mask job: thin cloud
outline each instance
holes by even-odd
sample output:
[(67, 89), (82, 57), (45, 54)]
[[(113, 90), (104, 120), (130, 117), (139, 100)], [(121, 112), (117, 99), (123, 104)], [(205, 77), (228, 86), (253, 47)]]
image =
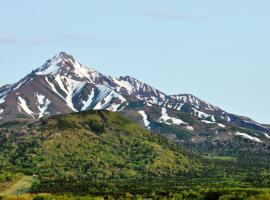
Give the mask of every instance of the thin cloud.
[(171, 20), (183, 20), (200, 19), (205, 19), (211, 17), (209, 16), (201, 16), (185, 13), (178, 13), (170, 11), (159, 9), (152, 8), (146, 9), (144, 8), (140, 10), (140, 12), (141, 14), (147, 17), (157, 18)]
[(232, 5), (228, 4), (223, 2), (224, 3), (216, 3), (215, 6), (216, 7), (219, 9), (225, 10), (229, 10), (232, 9)]
[(42, 37), (44, 36), (40, 36), (29, 38), (23, 38), (7, 36), (1, 36), (0, 34), (0, 45), (14, 45), (18, 44), (22, 45), (41, 46), (45, 46), (52, 45), (54, 46), (73, 45), (81, 47), (81, 46), (94, 47), (116, 47), (120, 45), (126, 44), (128, 41), (122, 39), (115, 36), (110, 35), (106, 35), (91, 33), (61, 33), (63, 34), (59, 34), (48, 36)]
[(59, 45), (57, 44), (64, 45), (68, 45), (66, 44), (82, 47), (98, 47), (102, 48), (113, 47), (118, 47), (126, 44), (130, 41), (128, 41), (122, 38), (120, 38), (116, 35), (90, 32), (86, 33), (81, 32), (74, 33), (64, 33), (55, 35), (50, 38), (54, 41), (55, 41), (54, 44)]
[(163, 19), (176, 20), (182, 20), (197, 19), (206, 18), (202, 16), (197, 16), (190, 14), (186, 14), (174, 13), (162, 10), (148, 9), (150, 10), (145, 10), (141, 11), (141, 14), (148, 17), (159, 18)]
[(95, 40), (97, 38), (94, 34), (88, 33), (79, 33), (75, 34), (64, 34), (60, 36), (57, 36), (60, 38), (66, 40), (82, 41), (88, 41)]
[(61, 44), (64, 42), (72, 42), (70, 41), (79, 42), (83, 42), (92, 41), (97, 38), (95, 37), (91, 34), (87, 34), (80, 33), (76, 34), (66, 34), (51, 36), (41, 37), (37, 37), (29, 39), (10, 36), (2, 35), (0, 35), (0, 44), (7, 45), (19, 44), (28, 45), (40, 46), (45, 45)]
[(6, 36), (0, 35), (0, 44), (20, 44), (24, 42), (21, 40), (21, 39), (10, 36)]

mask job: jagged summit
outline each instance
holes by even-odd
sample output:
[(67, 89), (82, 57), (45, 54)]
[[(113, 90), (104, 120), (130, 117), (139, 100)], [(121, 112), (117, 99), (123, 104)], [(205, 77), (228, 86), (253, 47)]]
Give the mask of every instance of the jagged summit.
[(65, 52), (59, 52), (56, 56), (64, 58), (73, 59), (74, 60), (73, 56), (72, 55)]
[[(162, 116), (156, 123), (162, 122), (172, 124), (171, 120), (180, 124), (183, 122), (179, 119), (175, 118), (170, 118), (167, 109), (173, 110), (176, 112), (184, 112), (205, 122), (218, 125), (218, 121), (223, 121), (238, 126), (251, 128), (260, 131), (269, 132), (270, 128), (253, 121), (253, 120), (228, 113), (223, 110), (204, 101), (190, 94), (168, 95), (157, 89), (130, 76), (122, 76), (118, 78), (108, 77), (97, 71), (81, 64), (74, 59), (73, 56), (64, 52), (60, 52), (52, 58), (48, 60), (45, 64), (14, 84), (0, 87), (0, 122), (16, 119), (36, 119), (41, 117), (64, 113), (77, 112), (85, 110), (97, 110), (104, 109), (124, 112), (129, 109), (133, 109), (134, 102), (141, 102), (145, 105), (150, 106), (158, 106), (162, 111)], [(139, 111), (149, 128), (147, 108)], [(192, 126), (188, 128), (192, 131)]]
[(58, 75), (71, 76), (75, 76), (83, 78), (90, 79), (95, 75), (93, 74), (97, 74), (96, 70), (87, 68), (79, 63), (70, 55), (64, 52), (60, 52), (60, 53), (56, 55), (51, 59), (46, 62), (43, 66), (33, 72), (37, 75)]

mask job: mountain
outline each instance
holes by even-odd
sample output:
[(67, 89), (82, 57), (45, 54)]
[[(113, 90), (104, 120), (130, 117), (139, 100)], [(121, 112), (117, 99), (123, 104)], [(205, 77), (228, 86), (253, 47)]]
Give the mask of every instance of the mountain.
[(104, 75), (77, 62), (71, 55), (61, 52), (48, 61), (41, 67), (33, 71), (15, 84), (5, 85), (0, 88), (0, 121), (3, 123), (14, 120), (25, 121), (36, 120), (45, 116), (49, 116), (87, 110), (101, 110), (103, 109), (120, 112), (139, 123), (146, 128), (165, 135), (169, 138), (179, 142), (184, 141), (198, 142), (208, 140), (230, 140), (236, 137), (255, 142), (270, 142), (270, 127), (256, 122), (249, 118), (229, 113), (190, 94), (168, 95), (136, 79), (129, 76), (115, 78)]
[(64, 53), (61, 53), (50, 60), (49, 60), (40, 68), (34, 71), (15, 84), (2, 87), (0, 90), (0, 102), (2, 106), (2, 120), (19, 119), (26, 119), (30, 118), (35, 119), (43, 117), (43, 116), (74, 112), (90, 109), (107, 109), (115, 111), (126, 101), (122, 96), (108, 87), (107, 85), (110, 85), (111, 80), (94, 70), (85, 68), (85, 67), (78, 63), (70, 56)]
[[(269, 163), (269, 152), (265, 152), (270, 145), (264, 149), (255, 148), (254, 144), (247, 144), (241, 151), (241, 145), (234, 149), (229, 146), (228, 151), (232, 151), (236, 154), (232, 156), (218, 156), (213, 154), (201, 155), (181, 147), (161, 136), (144, 129), (121, 114), (114, 112), (101, 110), (99, 111), (85, 111), (77, 113), (45, 117), (34, 122), (13, 122), (0, 125), (0, 191), (3, 180), (10, 180), (10, 175), (17, 173), (34, 177), (33, 192), (64, 194), (64, 193), (80, 195), (89, 194), (99, 195), (122, 194), (129, 192), (133, 194), (166, 194), (172, 192), (179, 192), (184, 190), (214, 188), (234, 188), (270, 187)], [(248, 145), (253, 145), (253, 152), (247, 150)]]

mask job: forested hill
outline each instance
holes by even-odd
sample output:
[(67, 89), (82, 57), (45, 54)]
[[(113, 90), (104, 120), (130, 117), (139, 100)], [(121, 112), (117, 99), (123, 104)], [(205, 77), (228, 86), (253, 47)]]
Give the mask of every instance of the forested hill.
[[(37, 190), (61, 192), (59, 191), (89, 191), (93, 186), (104, 187), (98, 184), (110, 180), (128, 180), (155, 179), (175, 177), (191, 174), (198, 170), (202, 169), (202, 163), (192, 154), (179, 148), (162, 137), (145, 130), (138, 125), (133, 123), (119, 114), (107, 111), (87, 111), (85, 112), (56, 116), (48, 118), (44, 118), (37, 122), (25, 125), (13, 123), (9, 123), (2, 125), (0, 137), (0, 157), (2, 162), (0, 164), (2, 171), (22, 172), (26, 174), (36, 174), (38, 177)], [(108, 188), (114, 188), (111, 184)]]
[[(85, 112), (54, 116), (26, 124), (17, 122), (6, 123), (0, 126), (0, 170), (3, 181), (6, 174), (12, 174), (21, 173), (25, 175), (34, 175), (35, 179), (32, 191), (37, 192), (63, 193), (68, 192), (76, 194), (124, 194), (128, 192), (135, 194), (140, 193), (150, 193), (154, 192), (161, 193), (177, 192), (186, 189), (237, 187), (270, 187), (270, 177), (269, 165), (265, 156), (261, 156), (255, 152), (248, 157), (229, 153), (223, 156), (213, 152), (215, 147), (207, 146), (205, 153), (202, 148), (189, 147), (190, 150), (176, 145), (165, 138), (152, 132), (147, 131), (118, 113), (107, 111), (83, 111)], [(223, 148), (229, 149), (229, 145)]]

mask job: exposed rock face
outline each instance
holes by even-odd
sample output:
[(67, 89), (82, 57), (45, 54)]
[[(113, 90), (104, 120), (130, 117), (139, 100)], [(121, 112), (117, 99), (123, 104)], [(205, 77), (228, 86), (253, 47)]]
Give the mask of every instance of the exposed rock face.
[[(179, 112), (186, 113), (200, 120), (218, 124), (218, 122), (222, 121), (232, 125), (252, 129), (256, 131), (264, 132), (268, 133), (270, 130), (269, 126), (260, 124), (248, 118), (230, 114), (219, 108), (201, 100), (190, 94), (172, 95), (168, 95), (156, 89), (129, 76), (122, 77), (118, 78), (108, 77), (77, 62), (71, 55), (62, 52), (47, 61), (42, 67), (37, 69), (16, 83), (11, 85), (5, 85), (0, 88), (0, 121), (3, 122), (16, 119), (24, 120), (35, 119), (51, 115), (89, 110), (94, 110), (105, 109), (113, 111), (121, 111), (128, 114), (132, 108), (131, 104), (135, 102), (141, 102), (149, 107), (153, 105), (157, 106), (161, 108), (165, 108)], [(140, 112), (146, 121), (148, 113), (144, 110)], [(169, 123), (165, 121), (156, 120), (159, 122)], [(172, 125), (174, 120), (170, 119)], [(189, 127), (190, 131), (193, 128)]]

